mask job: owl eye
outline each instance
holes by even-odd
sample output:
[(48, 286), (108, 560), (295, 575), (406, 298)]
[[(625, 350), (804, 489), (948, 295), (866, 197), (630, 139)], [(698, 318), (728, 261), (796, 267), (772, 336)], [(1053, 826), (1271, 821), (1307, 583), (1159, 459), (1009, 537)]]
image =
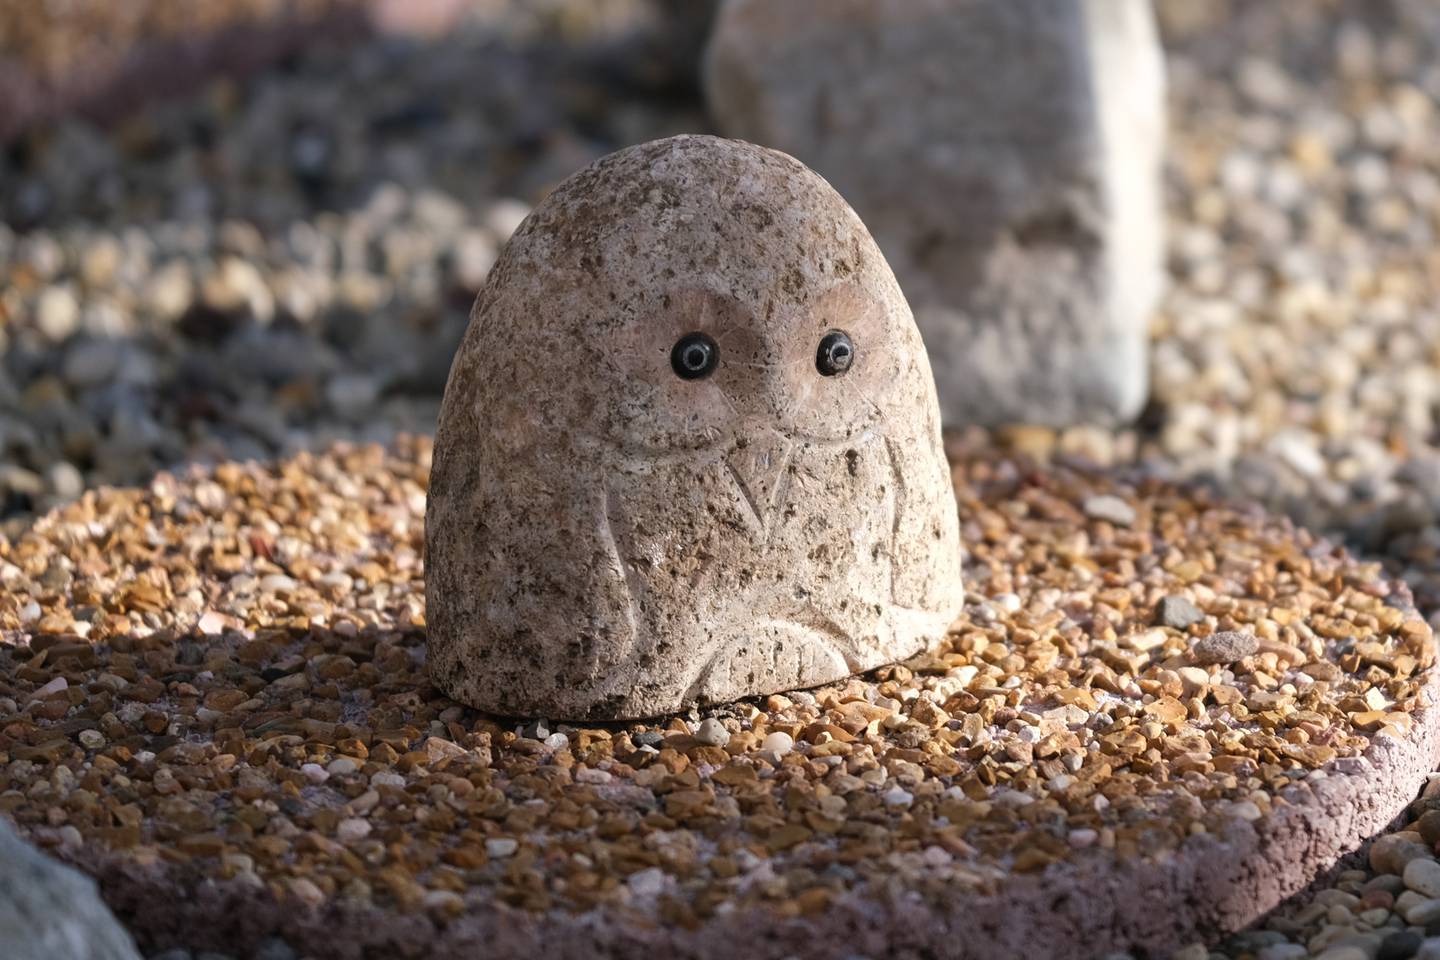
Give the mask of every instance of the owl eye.
[(851, 368), (855, 355), (855, 349), (852, 340), (845, 332), (838, 330), (831, 330), (824, 335), (818, 347), (816, 358), (816, 368), (821, 375), (831, 377), (843, 374)]
[(711, 337), (703, 333), (695, 332), (682, 337), (675, 343), (670, 355), (672, 368), (677, 376), (685, 380), (697, 380), (708, 376), (717, 368), (719, 357), (719, 347)]

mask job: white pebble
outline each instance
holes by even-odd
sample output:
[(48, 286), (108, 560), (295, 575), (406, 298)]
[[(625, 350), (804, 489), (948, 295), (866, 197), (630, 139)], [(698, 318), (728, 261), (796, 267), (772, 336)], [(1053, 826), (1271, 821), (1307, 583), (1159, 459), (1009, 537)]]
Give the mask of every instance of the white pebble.
[(518, 848), (518, 841), (512, 838), (492, 838), (486, 840), (485, 845), (487, 854), (490, 858), (497, 859), (512, 857)]
[(343, 842), (354, 842), (368, 837), (372, 829), (371, 824), (366, 820), (358, 818), (351, 818), (340, 821), (336, 828), (336, 837)]
[(1234, 815), (1242, 819), (1249, 821), (1255, 821), (1260, 819), (1263, 815), (1258, 806), (1253, 801), (1240, 801), (1231, 805), (1230, 812)]
[(769, 734), (762, 743), (762, 750), (778, 757), (783, 756), (791, 751), (794, 745), (793, 737), (783, 732), (777, 731)]
[(707, 745), (723, 747), (729, 743), (730, 733), (718, 719), (712, 717), (706, 719), (700, 724), (696, 736), (698, 741)]
[(913, 802), (913, 795), (909, 792), (897, 785), (885, 793), (883, 797), (884, 802), (888, 807), (901, 808), (909, 808)]
[(301, 770), (302, 774), (313, 784), (321, 784), (327, 781), (330, 775), (323, 767), (315, 763), (307, 763), (302, 765)]
[(339, 776), (346, 776), (354, 773), (360, 768), (355, 760), (348, 757), (339, 757), (329, 763), (326, 769), (330, 775)]
[(1014, 613), (1020, 610), (1022, 602), (1019, 596), (1013, 593), (1002, 593), (993, 598), (991, 602), (1007, 613)]
[(322, 890), (310, 880), (303, 878), (298, 878), (290, 881), (290, 892), (303, 903), (312, 908), (317, 908), (325, 902), (326, 897)]
[(927, 865), (938, 867), (947, 865), (953, 862), (953, 855), (948, 851), (937, 845), (930, 845), (923, 852), (922, 856)]
[(28, 699), (35, 700), (43, 700), (54, 694), (68, 690), (68, 680), (63, 676), (57, 676), (33, 692)]
[(203, 635), (216, 635), (222, 633), (227, 622), (225, 616), (215, 611), (207, 611), (198, 619), (197, 628)]
[(1135, 509), (1122, 498), (1112, 495), (1095, 495), (1086, 499), (1083, 504), (1084, 513), (1092, 519), (1105, 521), (1117, 526), (1130, 526), (1136, 519)]
[(636, 895), (646, 897), (657, 896), (664, 890), (666, 883), (666, 875), (660, 868), (650, 867), (631, 874), (627, 881), (628, 886)]

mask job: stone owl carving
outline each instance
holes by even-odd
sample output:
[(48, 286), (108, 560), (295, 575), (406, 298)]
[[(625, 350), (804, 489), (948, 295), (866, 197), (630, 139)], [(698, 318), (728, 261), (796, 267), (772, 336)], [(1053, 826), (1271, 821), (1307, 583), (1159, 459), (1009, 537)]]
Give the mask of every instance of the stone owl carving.
[(822, 684), (914, 654), (942, 636), (963, 604), (958, 523), (928, 359), (906, 302), (879, 250), (854, 212), (823, 179), (787, 155), (745, 143), (704, 136), (678, 136), (618, 151), (564, 181), (519, 227), (488, 278), (452, 367), (439, 418), (426, 519), (429, 671), (437, 686), (462, 703), (503, 715), (595, 720), (651, 717), (696, 705)]

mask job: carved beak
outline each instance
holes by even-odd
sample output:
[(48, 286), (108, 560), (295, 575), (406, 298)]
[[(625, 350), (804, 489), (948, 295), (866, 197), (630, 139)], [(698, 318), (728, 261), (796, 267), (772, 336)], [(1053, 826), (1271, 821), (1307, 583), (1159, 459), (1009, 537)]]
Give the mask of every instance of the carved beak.
[(739, 489), (743, 502), (762, 533), (768, 532), (770, 516), (784, 501), (782, 492), (793, 446), (790, 440), (772, 431), (763, 431), (757, 436), (740, 438), (725, 459), (726, 466)]

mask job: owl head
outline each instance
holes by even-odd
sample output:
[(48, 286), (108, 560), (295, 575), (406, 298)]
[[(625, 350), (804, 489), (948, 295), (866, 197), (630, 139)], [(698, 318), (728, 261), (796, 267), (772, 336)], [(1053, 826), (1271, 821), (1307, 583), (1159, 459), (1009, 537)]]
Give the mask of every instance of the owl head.
[(923, 349), (893, 275), (861, 221), (823, 178), (786, 155), (748, 143), (705, 136), (678, 136), (619, 151), (566, 181), (520, 226), (477, 303), (471, 334), (495, 345), (472, 375), (486, 378), (496, 404), (487, 419), (515, 423), (515, 442), (594, 445), (627, 458), (682, 456), (732, 445), (760, 431), (803, 442), (843, 442), (877, 427), (900, 403), (927, 409), (919, 397), (904, 396), (917, 380), (909, 369)]

